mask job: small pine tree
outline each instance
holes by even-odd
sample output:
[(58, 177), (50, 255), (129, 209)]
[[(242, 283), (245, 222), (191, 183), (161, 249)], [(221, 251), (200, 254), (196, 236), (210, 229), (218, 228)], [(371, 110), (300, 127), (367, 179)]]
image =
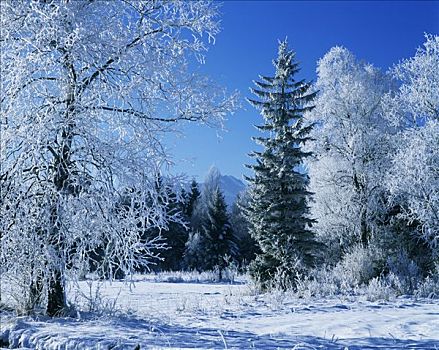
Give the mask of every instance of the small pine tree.
[(308, 177), (301, 169), (304, 159), (312, 155), (301, 147), (310, 139), (308, 135), (314, 125), (303, 126), (303, 113), (314, 108), (311, 103), (317, 93), (310, 93), (310, 84), (302, 80), (296, 81), (294, 77), (299, 70), (294, 51), (288, 51), (286, 40), (279, 44), (278, 57), (273, 62), (276, 69), (274, 77), (261, 76), (261, 81), (255, 81), (257, 88), (251, 90), (260, 100), (248, 99), (250, 103), (261, 111), (265, 124), (256, 128), (265, 133), (263, 137), (252, 138), (263, 147), (263, 151), (250, 154), (256, 161), (256, 164), (247, 166), (254, 170), (254, 177), (246, 179), (251, 183), (250, 200), (246, 211), (246, 215), (251, 225), (252, 234), (259, 244), (262, 252), (250, 266), (250, 274), (262, 288), (267, 288), (276, 282), (278, 287), (285, 288), (295, 285), (295, 279), (298, 272), (304, 272), (314, 264), (317, 245), (314, 234), (310, 228), (314, 220), (310, 218), (308, 204), (311, 194), (307, 189)]
[(236, 256), (237, 248), (232, 229), (227, 212), (227, 206), (223, 195), (218, 186), (211, 195), (207, 203), (206, 210), (206, 216), (203, 221), (202, 226), (202, 244), (204, 259), (205, 269), (218, 269), (219, 276), (218, 276), (221, 281), (224, 269), (227, 267), (228, 259)]
[(185, 215), (189, 218), (191, 218), (197, 201), (201, 194), (201, 193), (198, 187), (198, 184), (194, 178), (191, 183), (190, 192), (186, 194), (185, 199), (184, 211)]
[(198, 187), (193, 181), (192, 192), (196, 194), (191, 219), (191, 232), (186, 246), (185, 259), (186, 268), (201, 271), (218, 269), (220, 280), (227, 264), (229, 258), (235, 258), (237, 251), (237, 247), (227, 211), (227, 206), (223, 195), (219, 187), (219, 180), (221, 175), (218, 169), (212, 167), (209, 171), (204, 183), (202, 193), (198, 194)]

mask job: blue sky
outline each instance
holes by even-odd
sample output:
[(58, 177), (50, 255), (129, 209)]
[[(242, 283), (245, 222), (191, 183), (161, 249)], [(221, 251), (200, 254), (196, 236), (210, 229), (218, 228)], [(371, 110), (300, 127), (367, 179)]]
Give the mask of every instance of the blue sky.
[(230, 90), (240, 90), (243, 109), (238, 110), (226, 123), (227, 132), (220, 132), (206, 127), (192, 126), (187, 128), (185, 138), (174, 139), (169, 144), (176, 163), (174, 171), (202, 179), (211, 165), (217, 166), (222, 173), (241, 178), (243, 174), (252, 174), (242, 165), (251, 161), (247, 154), (256, 148), (251, 136), (257, 136), (257, 132), (253, 125), (262, 123), (262, 117), (243, 98), (251, 96), (249, 89), (259, 74), (272, 76), (273, 72), (272, 60), (277, 52), (277, 40), (287, 37), (291, 48), (295, 50), (302, 68), (297, 77), (312, 80), (316, 78), (316, 63), (332, 46), (339, 45), (346, 47), (357, 56), (385, 70), (402, 59), (413, 56), (416, 50), (424, 41), (424, 33), (439, 34), (439, 1), (258, 1), (225, 1), (221, 8), (222, 15), (221, 20), (222, 31), (217, 37), (215, 45), (211, 46), (206, 58), (206, 62), (200, 69)]

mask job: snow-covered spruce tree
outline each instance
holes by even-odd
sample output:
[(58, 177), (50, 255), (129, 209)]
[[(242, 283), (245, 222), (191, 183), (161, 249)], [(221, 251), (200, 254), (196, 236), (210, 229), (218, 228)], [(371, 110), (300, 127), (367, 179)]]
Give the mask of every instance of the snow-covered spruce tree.
[[(154, 176), (167, 161), (161, 142), (163, 132), (174, 132), (181, 121), (199, 121), (213, 125), (221, 124), (223, 117), (233, 108), (235, 99), (226, 95), (206, 78), (188, 71), (189, 60), (200, 59), (206, 48), (203, 38), (210, 40), (218, 33), (217, 5), (211, 2), (118, 0), (104, 1), (6, 1), (0, 5), (1, 133), (0, 161), (1, 211), (1, 237), (0, 262), (2, 278), (19, 279), (19, 285), (41, 293), (48, 315), (57, 315), (66, 305), (65, 287), (67, 278), (74, 278), (91, 252), (104, 244), (106, 262), (116, 261), (121, 270), (128, 274), (137, 266), (147, 264), (157, 244), (154, 240), (145, 242), (140, 238), (143, 230), (166, 224), (166, 212), (155, 195)], [(123, 215), (115, 215), (115, 207), (127, 189), (135, 189), (136, 194), (124, 209)]]
[(251, 154), (255, 159), (255, 165), (249, 165), (255, 175), (247, 180), (251, 183), (250, 199), (246, 212), (251, 228), (251, 233), (258, 243), (262, 251), (250, 267), (251, 275), (262, 288), (267, 288), (275, 281), (281, 289), (294, 285), (296, 276), (314, 265), (317, 244), (310, 226), (315, 222), (309, 215), (308, 202), (312, 195), (307, 189), (308, 177), (302, 168), (304, 160), (312, 154), (302, 150), (302, 146), (310, 139), (308, 135), (314, 125), (304, 125), (303, 113), (314, 108), (312, 102), (316, 94), (310, 91), (310, 84), (302, 80), (296, 80), (295, 76), (299, 69), (295, 57), (295, 53), (287, 49), (287, 40), (279, 44), (278, 57), (273, 63), (276, 69), (274, 77), (261, 76), (261, 81), (255, 81), (257, 88), (251, 90), (260, 100), (249, 99), (250, 103), (261, 111), (265, 124), (257, 127), (265, 135), (253, 139), (263, 146), (263, 150)]
[(317, 220), (315, 230), (318, 236), (328, 247), (327, 263), (335, 263), (346, 252), (357, 244), (367, 246), (382, 217), (386, 212), (385, 190), (383, 184), (383, 178), (389, 163), (392, 150), (388, 137), (391, 128), (383, 115), (382, 98), (389, 90), (389, 79), (376, 68), (369, 64), (357, 60), (352, 53), (342, 47), (334, 47), (318, 62), (316, 87), (319, 91), (314, 110), (306, 114), (306, 118), (318, 125), (311, 134), (315, 141), (309, 144), (316, 156), (309, 164), (310, 190), (315, 193), (314, 200), (311, 205), (312, 216)]

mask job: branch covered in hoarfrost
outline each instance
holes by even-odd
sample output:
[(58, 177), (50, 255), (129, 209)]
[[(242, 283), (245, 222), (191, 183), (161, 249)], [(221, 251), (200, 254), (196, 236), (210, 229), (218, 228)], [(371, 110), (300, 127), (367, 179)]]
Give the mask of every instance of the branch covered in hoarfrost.
[(2, 193), (0, 201), (1, 216), (0, 229), (1, 240), (0, 263), (3, 271), (22, 278), (27, 286), (46, 293), (48, 313), (56, 314), (65, 302), (62, 295), (64, 275), (79, 276), (83, 270), (102, 269), (111, 276), (118, 270), (130, 275), (138, 266), (150, 264), (163, 244), (160, 238), (147, 236), (151, 227), (166, 227), (168, 217), (154, 185), (155, 177), (169, 161), (162, 140), (164, 133), (179, 131), (180, 121), (199, 122), (214, 126), (221, 126), (226, 116), (235, 109), (237, 98), (235, 94), (229, 95), (210, 80), (188, 71), (189, 64), (204, 55), (211, 40), (219, 32), (217, 4), (209, 1), (181, 1), (113, 0), (109, 1), (2, 1), (0, 24), (2, 34), (0, 48), (1, 92), (0, 184)]

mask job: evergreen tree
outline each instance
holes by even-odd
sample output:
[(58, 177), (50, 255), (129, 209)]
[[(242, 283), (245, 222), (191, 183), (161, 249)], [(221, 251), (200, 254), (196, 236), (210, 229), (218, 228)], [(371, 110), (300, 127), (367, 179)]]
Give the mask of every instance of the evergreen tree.
[(251, 225), (251, 233), (258, 242), (262, 252), (250, 266), (250, 274), (262, 288), (267, 288), (274, 283), (278, 283), (278, 287), (285, 288), (293, 285), (298, 272), (303, 272), (314, 264), (317, 246), (315, 236), (309, 227), (316, 221), (309, 217), (309, 209), (308, 204), (311, 194), (307, 189), (308, 177), (303, 171), (302, 166), (304, 159), (312, 155), (301, 148), (310, 139), (308, 135), (314, 125), (303, 126), (303, 113), (311, 110), (315, 107), (310, 104), (317, 94), (310, 91), (310, 84), (302, 80), (296, 81), (294, 77), (299, 70), (294, 51), (288, 50), (286, 41), (279, 43), (278, 58), (273, 61), (276, 71), (274, 77), (261, 76), (261, 81), (255, 81), (257, 88), (252, 90), (259, 100), (248, 99), (253, 106), (260, 110), (265, 122), (263, 126), (256, 126), (265, 136), (252, 138), (263, 147), (263, 151), (250, 153), (256, 162), (248, 167), (254, 171), (254, 176), (246, 179), (251, 183), (250, 200), (246, 211), (246, 215)]
[(185, 249), (183, 259), (183, 266), (185, 269), (202, 271), (202, 266), (200, 254), (200, 242), (201, 242), (199, 230), (200, 230), (201, 212), (198, 207), (201, 195), (198, 184), (194, 178), (191, 183), (190, 192), (186, 193), (184, 205), (184, 213), (188, 219), (189, 225), (188, 239), (185, 245)]
[(197, 201), (201, 194), (201, 193), (198, 187), (198, 184), (194, 178), (191, 183), (190, 192), (186, 194), (185, 199), (184, 214), (189, 218), (191, 218)]
[(250, 234), (249, 223), (245, 216), (244, 210), (248, 203), (249, 200), (248, 191), (240, 192), (232, 206), (230, 216), (230, 220), (238, 248), (238, 255), (236, 258), (241, 269), (246, 268), (250, 262), (254, 260), (257, 254), (260, 253), (259, 247), (256, 241)]
[(202, 230), (204, 240), (203, 244), (205, 255), (205, 262), (208, 269), (218, 268), (218, 276), (221, 281), (222, 277), (222, 273), (227, 266), (228, 258), (235, 258), (237, 251), (237, 247), (234, 238), (232, 228), (227, 211), (227, 206), (222, 193), (218, 186), (212, 194), (212, 196), (207, 204), (207, 208), (206, 217), (203, 223)]
[(202, 240), (201, 245), (203, 249), (204, 261), (204, 265), (205, 269), (213, 269), (217, 268), (219, 273), (219, 280), (222, 280), (222, 274), (228, 263), (228, 259), (235, 257), (237, 252), (237, 248), (227, 212), (227, 206), (223, 195), (219, 187), (217, 187), (212, 193), (207, 203), (206, 210), (206, 215), (202, 224)]
[(191, 232), (186, 246), (185, 259), (185, 266), (190, 269), (196, 269), (199, 271), (218, 269), (219, 273), (219, 279), (221, 279), (223, 271), (227, 264), (228, 259), (236, 257), (237, 247), (227, 211), (227, 206), (223, 195), (219, 187), (220, 171), (213, 166), (209, 171), (204, 183), (202, 193), (197, 192), (198, 188), (193, 181), (192, 192), (196, 198), (194, 205), (191, 220)]

